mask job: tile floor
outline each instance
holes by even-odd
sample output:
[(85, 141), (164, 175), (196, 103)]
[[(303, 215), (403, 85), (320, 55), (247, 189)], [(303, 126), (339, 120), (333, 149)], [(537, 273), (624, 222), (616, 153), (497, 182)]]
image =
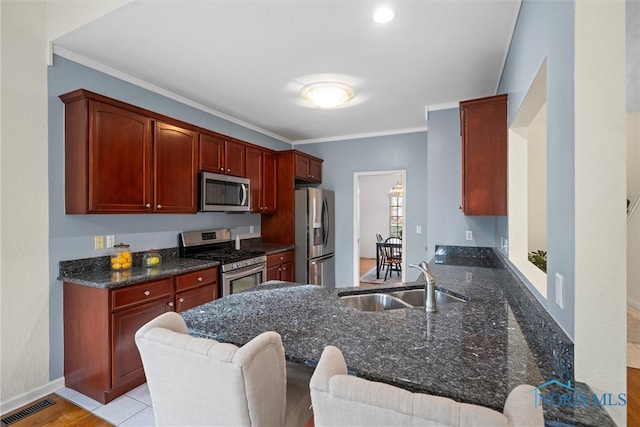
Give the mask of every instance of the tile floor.
[(139, 427), (155, 427), (155, 421), (149, 391), (146, 383), (105, 405), (69, 388), (63, 388), (56, 391), (56, 394), (72, 402), (99, 417), (117, 426), (130, 427), (134, 426)]
[[(105, 405), (74, 390), (64, 387), (55, 393), (99, 417), (117, 426), (128, 427), (155, 427), (155, 421), (149, 391), (146, 383)], [(629, 342), (627, 344), (627, 366), (640, 369), (640, 342)], [(628, 317), (639, 321), (639, 322), (629, 322), (628, 328), (636, 327), (640, 329), (640, 310), (631, 306), (627, 306)], [(628, 329), (628, 335), (632, 337), (633, 331)], [(640, 336), (639, 330), (636, 336)]]

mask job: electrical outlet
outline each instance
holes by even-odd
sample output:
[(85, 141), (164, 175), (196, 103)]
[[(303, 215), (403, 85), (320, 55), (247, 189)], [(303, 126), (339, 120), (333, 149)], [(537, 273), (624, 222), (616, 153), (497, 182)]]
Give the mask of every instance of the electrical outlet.
[(466, 240), (473, 240), (473, 234), (472, 230), (466, 230)]
[(561, 308), (563, 308), (563, 276), (556, 272), (555, 277), (556, 286), (555, 289), (555, 301), (557, 305)]
[(99, 249), (103, 249), (104, 247), (104, 236), (95, 236), (94, 239), (94, 249), (98, 250)]
[(472, 282), (473, 276), (474, 275), (470, 272), (465, 272), (465, 282)]
[(114, 247), (115, 243), (115, 236), (113, 235), (107, 235), (106, 238), (106, 248), (110, 248)]

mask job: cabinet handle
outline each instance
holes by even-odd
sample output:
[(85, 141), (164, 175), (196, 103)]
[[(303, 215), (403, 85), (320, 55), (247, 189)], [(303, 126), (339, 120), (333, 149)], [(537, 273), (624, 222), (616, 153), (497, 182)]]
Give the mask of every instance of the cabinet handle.
[(169, 307), (173, 307), (174, 306), (174, 302), (169, 302), (168, 305)]
[(147, 296), (151, 295), (150, 294), (150, 292), (151, 291), (148, 290), (144, 291), (144, 295)]
[(161, 203), (160, 205), (159, 203), (157, 206), (157, 209), (161, 209), (162, 207)]
[(197, 277), (197, 281), (200, 282), (204, 281), (203, 280), (203, 278), (204, 277), (201, 276)]
[(179, 298), (179, 302), (182, 303), (184, 302), (184, 298)]
[(147, 208), (150, 208), (151, 205), (148, 203), (144, 206)]

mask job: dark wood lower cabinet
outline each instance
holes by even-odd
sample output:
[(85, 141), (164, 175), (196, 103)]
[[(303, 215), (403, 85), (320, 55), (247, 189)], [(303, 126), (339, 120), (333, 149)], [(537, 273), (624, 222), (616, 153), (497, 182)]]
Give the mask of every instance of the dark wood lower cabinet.
[(135, 333), (144, 324), (165, 312), (174, 310), (180, 312), (218, 298), (218, 269), (215, 267), (115, 289), (104, 289), (64, 282), (63, 286), (64, 328), (64, 365), (65, 385), (103, 403), (109, 402), (146, 381), (142, 363), (135, 341)]
[(277, 280), (293, 282), (295, 281), (295, 270), (294, 272), (295, 254), (294, 250), (281, 253), (274, 254), (267, 256), (267, 280)]
[(135, 344), (135, 333), (141, 326), (167, 311), (171, 311), (173, 299), (169, 296), (158, 300), (120, 311), (112, 314), (112, 388), (117, 389), (129, 385), (134, 387), (145, 382), (145, 377), (141, 358)]

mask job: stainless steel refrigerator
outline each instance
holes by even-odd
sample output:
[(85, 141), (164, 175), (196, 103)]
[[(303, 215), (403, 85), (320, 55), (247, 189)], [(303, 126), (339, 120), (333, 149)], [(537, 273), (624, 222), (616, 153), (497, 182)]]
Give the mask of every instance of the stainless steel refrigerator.
[(295, 228), (296, 282), (331, 287), (335, 287), (335, 260), (334, 256), (335, 246), (334, 219), (334, 192), (317, 188), (307, 187), (295, 191)]

